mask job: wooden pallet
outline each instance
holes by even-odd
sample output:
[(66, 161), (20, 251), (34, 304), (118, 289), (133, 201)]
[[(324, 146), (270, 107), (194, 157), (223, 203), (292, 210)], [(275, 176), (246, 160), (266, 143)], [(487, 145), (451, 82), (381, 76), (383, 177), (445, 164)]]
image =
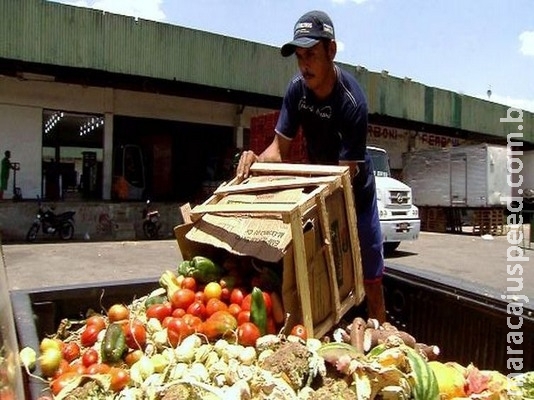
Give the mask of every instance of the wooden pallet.
[[(274, 163), (255, 163), (251, 169), (252, 178), (239, 184), (236, 179), (219, 187), (209, 199), (191, 210), (192, 225), (205, 223), (215, 217), (226, 217), (227, 227), (238, 218), (243, 218), (242, 223), (247, 224), (250, 219), (256, 219), (259, 227), (266, 226), (274, 220), (282, 221), (290, 234), (290, 245), (282, 258), (283, 268), (282, 298), (285, 310), (291, 314), (288, 327), (300, 322), (316, 337), (321, 337), (335, 325), (349, 309), (363, 301), (364, 295), (363, 277), (354, 203), (350, 175), (348, 167)], [(303, 189), (297, 201), (274, 202), (268, 201), (278, 193), (297, 188)], [(181, 226), (174, 229), (182, 255), (187, 258), (189, 243), (184, 238), (186, 234)], [(246, 247), (241, 240), (234, 241), (235, 246)], [(245, 241), (250, 244), (256, 240), (249, 237)], [(240, 235), (231, 234), (232, 240)], [(239, 231), (239, 223), (235, 227)], [(257, 255), (245, 253), (250, 256)]]
[(473, 230), (473, 234), (478, 235), (490, 234), (496, 236), (498, 236), (506, 234), (506, 230), (504, 210), (503, 208), (482, 208), (474, 210), (472, 220)]
[(462, 221), (461, 214), (462, 210), (460, 208), (452, 207), (427, 207), (423, 206), (419, 207), (421, 223), (421, 230), (426, 231), (444, 233), (462, 233)]
[(421, 230), (426, 231), (444, 233), (447, 231), (447, 219), (444, 211), (442, 207), (420, 207)]

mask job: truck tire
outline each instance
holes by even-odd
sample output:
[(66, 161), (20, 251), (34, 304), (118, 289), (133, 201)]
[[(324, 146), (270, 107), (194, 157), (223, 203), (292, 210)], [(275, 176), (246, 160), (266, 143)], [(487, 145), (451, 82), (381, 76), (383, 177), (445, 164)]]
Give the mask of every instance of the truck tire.
[(394, 252), (398, 247), (400, 244), (400, 242), (385, 242), (383, 245), (385, 254), (390, 254)]

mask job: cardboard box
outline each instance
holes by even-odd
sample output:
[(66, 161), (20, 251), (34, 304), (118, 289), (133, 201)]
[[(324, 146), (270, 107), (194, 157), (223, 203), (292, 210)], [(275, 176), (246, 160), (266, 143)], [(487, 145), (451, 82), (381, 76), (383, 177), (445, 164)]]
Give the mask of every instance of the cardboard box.
[(348, 167), (286, 164), (255, 163), (251, 171), (252, 176), (240, 184), (235, 180), (218, 188), (212, 197), (191, 210), (191, 222), (175, 227), (175, 234), (184, 259), (189, 259), (198, 254), (215, 257), (223, 251), (242, 256), (250, 256), (269, 263), (279, 263), (282, 275), (281, 293), (285, 311), (290, 313), (289, 327), (301, 322), (316, 337), (320, 337), (333, 327), (349, 309), (363, 300), (364, 294), (359, 242), (357, 237), (355, 209)]

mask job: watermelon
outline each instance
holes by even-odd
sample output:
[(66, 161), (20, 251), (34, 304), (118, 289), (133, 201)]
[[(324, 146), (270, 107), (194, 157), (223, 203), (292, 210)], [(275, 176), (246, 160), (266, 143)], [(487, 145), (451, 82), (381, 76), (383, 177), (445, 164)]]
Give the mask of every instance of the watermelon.
[[(407, 356), (411, 367), (415, 382), (412, 388), (412, 392), (414, 400), (439, 400), (440, 398), (438, 382), (434, 373), (425, 360), (412, 348), (403, 344), (398, 345)], [(369, 357), (373, 357), (377, 356), (386, 350), (392, 347), (385, 344), (381, 344), (372, 349), (368, 354)]]

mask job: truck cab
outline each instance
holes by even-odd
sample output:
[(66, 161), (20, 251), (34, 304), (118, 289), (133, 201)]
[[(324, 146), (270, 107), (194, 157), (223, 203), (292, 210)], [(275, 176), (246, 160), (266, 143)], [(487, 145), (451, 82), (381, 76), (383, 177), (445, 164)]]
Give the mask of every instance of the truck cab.
[(403, 240), (413, 240), (417, 239), (420, 231), (420, 222), (418, 209), (412, 202), (412, 191), (410, 187), (403, 183), (391, 177), (388, 154), (384, 149), (368, 146), (367, 150), (373, 161), (376, 184), (378, 209), (385, 253), (389, 253), (395, 250)]

